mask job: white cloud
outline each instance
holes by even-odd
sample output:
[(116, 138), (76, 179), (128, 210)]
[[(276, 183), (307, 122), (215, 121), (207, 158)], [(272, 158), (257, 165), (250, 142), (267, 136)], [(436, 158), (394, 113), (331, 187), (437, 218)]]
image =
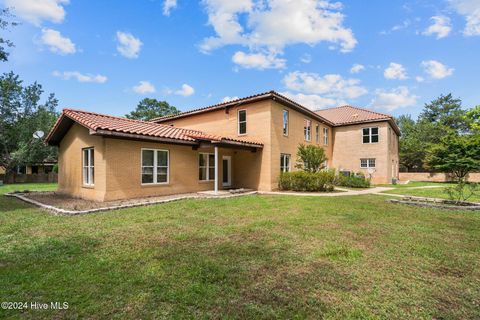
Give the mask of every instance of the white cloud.
[(424, 78), (420, 76), (416, 76), (416, 81), (420, 83), (425, 81), (425, 79)]
[(179, 95), (184, 96), (184, 97), (193, 95), (195, 91), (194, 88), (187, 84), (183, 84), (181, 88), (181, 89), (175, 91), (174, 93), (177, 95)]
[(360, 85), (359, 79), (345, 79), (341, 76), (336, 74), (329, 74), (322, 76), (315, 73), (307, 73), (297, 71), (287, 74), (283, 79), (285, 86), (289, 90), (282, 93), (293, 100), (314, 110), (324, 108), (337, 106), (342, 104), (346, 104), (347, 100), (355, 99), (368, 93), (367, 89)]
[(73, 78), (80, 82), (104, 83), (107, 81), (107, 77), (99, 74), (95, 75), (89, 74), (83, 74), (77, 71), (63, 71), (65, 72), (53, 71), (53, 76), (61, 78), (65, 80), (69, 80)]
[(400, 80), (404, 80), (408, 78), (406, 70), (401, 64), (396, 63), (392, 62), (393, 63), (390, 63), (389, 67), (384, 70), (384, 77), (391, 80), (395, 79)]
[(355, 74), (360, 73), (360, 72), (365, 70), (365, 66), (361, 64), (354, 64), (350, 70), (350, 73)]
[(442, 79), (452, 75), (454, 72), (454, 68), (450, 68), (447, 66), (438, 61), (434, 60), (429, 60), (427, 61), (422, 61), (421, 65), (424, 69), (424, 70), (431, 78), (436, 79)]
[(48, 45), (50, 51), (63, 55), (76, 53), (76, 48), (74, 43), (68, 38), (62, 36), (60, 32), (52, 29), (45, 28), (41, 30), (43, 31), (40, 39), (42, 44)]
[(466, 25), (463, 32), (465, 36), (480, 36), (480, 2), (477, 0), (449, 0), (451, 6), (455, 9), (457, 13), (465, 17), (466, 21)]
[(139, 39), (135, 37), (130, 33), (128, 33), (117, 31), (116, 36), (118, 42), (117, 49), (120, 54), (127, 58), (133, 59), (138, 57), (141, 47), (143, 44)]
[(236, 64), (244, 68), (251, 69), (257, 69), (261, 70), (266, 69), (281, 69), (285, 68), (285, 59), (277, 58), (275, 53), (245, 53), (241, 51), (237, 51), (233, 56), (232, 61)]
[(331, 98), (326, 98), (319, 95), (313, 94), (292, 93), (292, 92), (285, 91), (279, 93), (312, 110), (316, 110), (334, 107), (341, 105), (345, 105), (347, 103), (344, 101)]
[(387, 91), (383, 89), (377, 89), (375, 92), (375, 98), (372, 100), (371, 105), (372, 107), (380, 109), (385, 109), (391, 111), (400, 108), (408, 107), (416, 105), (417, 101), (419, 97), (411, 93), (408, 88), (404, 86), (400, 86), (400, 87)]
[(344, 14), (340, 12), (342, 5), (338, 2), (333, 3), (328, 0), (267, 0), (263, 1), (247, 0), (204, 0), (208, 16), (208, 22), (214, 29), (215, 35), (204, 39), (200, 46), (201, 51), (208, 52), (226, 45), (241, 45), (249, 48), (254, 53), (267, 51), (282, 54), (285, 47), (293, 44), (304, 43), (312, 46), (321, 42), (327, 42), (335, 45), (343, 52), (348, 52), (354, 49), (357, 42), (351, 29), (344, 27)]
[(300, 59), (301, 62), (307, 64), (309, 64), (312, 60), (312, 56), (309, 54), (304, 54)]
[(232, 96), (234, 97), (226, 96), (221, 100), (222, 104), (223, 102), (227, 102), (235, 100), (237, 100), (240, 98), (237, 96)]
[(152, 84), (148, 81), (140, 81), (138, 85), (132, 87), (133, 91), (140, 94), (147, 94), (156, 92), (156, 90), (153, 84)]
[(433, 20), (433, 24), (428, 27), (423, 33), (423, 34), (428, 36), (435, 35), (436, 35), (437, 40), (448, 36), (452, 30), (450, 18), (445, 16), (434, 16), (430, 18)]
[(37, 26), (39, 26), (43, 20), (50, 21), (56, 23), (61, 23), (64, 19), (66, 14), (63, 5), (69, 4), (69, 0), (5, 0), (5, 7), (12, 8), (12, 10), (16, 15), (29, 22)]
[(172, 9), (176, 8), (177, 4), (177, 0), (164, 0), (163, 7), (163, 13), (165, 16), (169, 16)]

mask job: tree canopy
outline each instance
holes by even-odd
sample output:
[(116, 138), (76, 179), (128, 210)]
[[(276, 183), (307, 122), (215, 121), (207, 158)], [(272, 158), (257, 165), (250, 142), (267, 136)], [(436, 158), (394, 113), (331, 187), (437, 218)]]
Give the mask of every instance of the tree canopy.
[(157, 99), (149, 98), (145, 98), (139, 102), (135, 110), (126, 115), (127, 118), (132, 119), (147, 121), (151, 120), (155, 118), (162, 117), (167, 115), (176, 114), (180, 112), (177, 108), (171, 105), (165, 101), (158, 101)]
[(299, 144), (297, 151), (297, 163), (296, 167), (305, 171), (310, 172), (317, 172), (324, 168), (325, 168), (325, 162), (327, 159), (324, 149), (318, 146), (311, 145), (307, 145)]
[(40, 103), (43, 92), (42, 86), (36, 82), (30, 85), (24, 85), (22, 80), (12, 72), (1, 74), (0, 80), (0, 166), (3, 166), (9, 173), (16, 165), (26, 165), (41, 162), (47, 159), (56, 159), (57, 153), (56, 148), (45, 145), (42, 139), (35, 139), (32, 134), (37, 131), (42, 131), (47, 133), (53, 125), (58, 115), (56, 108), (59, 102), (52, 93), (46, 99), (44, 103)]
[[(10, 13), (8, 8), (6, 9), (0, 9), (0, 30), (8, 30), (9, 27), (17, 25), (17, 23), (15, 22), (11, 22), (7, 19), (13, 16)], [(9, 53), (8, 53), (7, 49), (8, 47), (12, 47), (14, 46), (12, 42), (10, 40), (6, 39), (2, 36), (0, 36), (0, 61), (4, 62), (8, 60)]]

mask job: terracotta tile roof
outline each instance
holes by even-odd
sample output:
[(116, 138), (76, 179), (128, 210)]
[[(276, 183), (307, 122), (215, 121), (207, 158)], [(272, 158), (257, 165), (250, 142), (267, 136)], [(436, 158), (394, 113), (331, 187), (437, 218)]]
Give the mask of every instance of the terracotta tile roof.
[(348, 105), (344, 106), (316, 111), (316, 113), (330, 121), (336, 126), (341, 126), (359, 123), (364, 123), (380, 121), (389, 121), (394, 129), (399, 133), (399, 130), (392, 116), (390, 115), (352, 106)]
[(149, 122), (118, 117), (80, 110), (68, 109), (64, 109), (62, 114), (46, 138), (46, 142), (49, 142), (59, 126), (65, 118), (69, 118), (97, 134), (101, 134), (107, 132), (169, 139), (188, 142), (197, 142), (200, 140), (205, 140), (218, 143), (228, 141), (263, 146), (263, 144), (257, 141), (250, 141), (246, 139), (239, 139), (232, 137), (227, 137), (209, 134), (201, 131), (181, 128)]
[(272, 99), (279, 102), (287, 105), (317, 120), (327, 124), (332, 125), (328, 120), (317, 114), (311, 110), (292, 100), (283, 95), (280, 94), (275, 91), (269, 91), (241, 98), (201, 108), (199, 108), (176, 114), (153, 119), (150, 121), (160, 123), (180, 118), (191, 116), (197, 114), (216, 110), (230, 107), (235, 106), (246, 103), (250, 103), (266, 99)]

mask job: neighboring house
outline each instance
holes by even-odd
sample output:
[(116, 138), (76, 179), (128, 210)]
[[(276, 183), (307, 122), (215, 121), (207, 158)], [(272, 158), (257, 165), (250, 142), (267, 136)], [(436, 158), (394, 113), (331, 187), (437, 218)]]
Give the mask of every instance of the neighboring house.
[(276, 189), (280, 172), (294, 170), (298, 145), (302, 143), (321, 146), (326, 152), (329, 167), (354, 172), (364, 171), (376, 183), (389, 183), (393, 177), (398, 177), (398, 140), (399, 130), (391, 116), (353, 107), (344, 107), (314, 112), (271, 90), (265, 93), (157, 119), (147, 122), (69, 109), (65, 109), (46, 139), (47, 143), (59, 146), (59, 191), (75, 196), (102, 201), (148, 196), (233, 188), (247, 188), (267, 191)]
[(17, 174), (25, 174), (29, 175), (34, 174), (47, 174), (53, 172), (54, 167), (57, 163), (57, 161), (52, 159), (53, 160), (46, 160), (40, 163), (30, 164), (32, 165), (17, 166), (15, 170)]

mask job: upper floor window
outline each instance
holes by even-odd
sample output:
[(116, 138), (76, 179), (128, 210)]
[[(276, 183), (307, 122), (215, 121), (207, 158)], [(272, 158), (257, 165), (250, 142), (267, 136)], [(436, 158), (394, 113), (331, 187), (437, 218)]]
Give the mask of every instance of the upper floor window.
[(241, 135), (246, 134), (247, 132), (247, 118), (246, 120), (247, 115), (247, 111), (245, 110), (240, 110), (239, 109), (237, 119), (238, 117), (238, 134)]
[(306, 141), (310, 141), (311, 139), (311, 121), (306, 119), (304, 121), (304, 136)]
[(199, 156), (199, 180), (203, 181), (207, 181), (214, 180), (215, 176), (215, 159), (214, 154), (206, 153), (200, 153)]
[(317, 144), (319, 144), (319, 138), (320, 140), (319, 133), (319, 126), (320, 125), (316, 124), (315, 131), (315, 139)]
[(365, 159), (360, 159), (360, 167), (363, 168), (375, 168), (376, 164), (376, 159), (374, 158), (369, 158)]
[(87, 148), (82, 150), (83, 156), (83, 184), (89, 186), (93, 186), (94, 184), (94, 148)]
[(169, 182), (169, 151), (167, 150), (146, 149), (142, 149), (141, 158), (141, 178), (142, 184), (165, 184)]
[(288, 154), (281, 154), (280, 157), (280, 169), (282, 173), (285, 172), (290, 172), (290, 155)]
[(323, 141), (324, 145), (328, 145), (329, 139), (329, 129), (327, 128), (323, 128)]
[(289, 121), (289, 114), (288, 110), (283, 110), (283, 134), (284, 136), (288, 136), (288, 132), (289, 128), (288, 129)]
[(370, 127), (368, 128), (363, 128), (363, 143), (377, 143), (379, 140), (379, 128), (377, 127)]

